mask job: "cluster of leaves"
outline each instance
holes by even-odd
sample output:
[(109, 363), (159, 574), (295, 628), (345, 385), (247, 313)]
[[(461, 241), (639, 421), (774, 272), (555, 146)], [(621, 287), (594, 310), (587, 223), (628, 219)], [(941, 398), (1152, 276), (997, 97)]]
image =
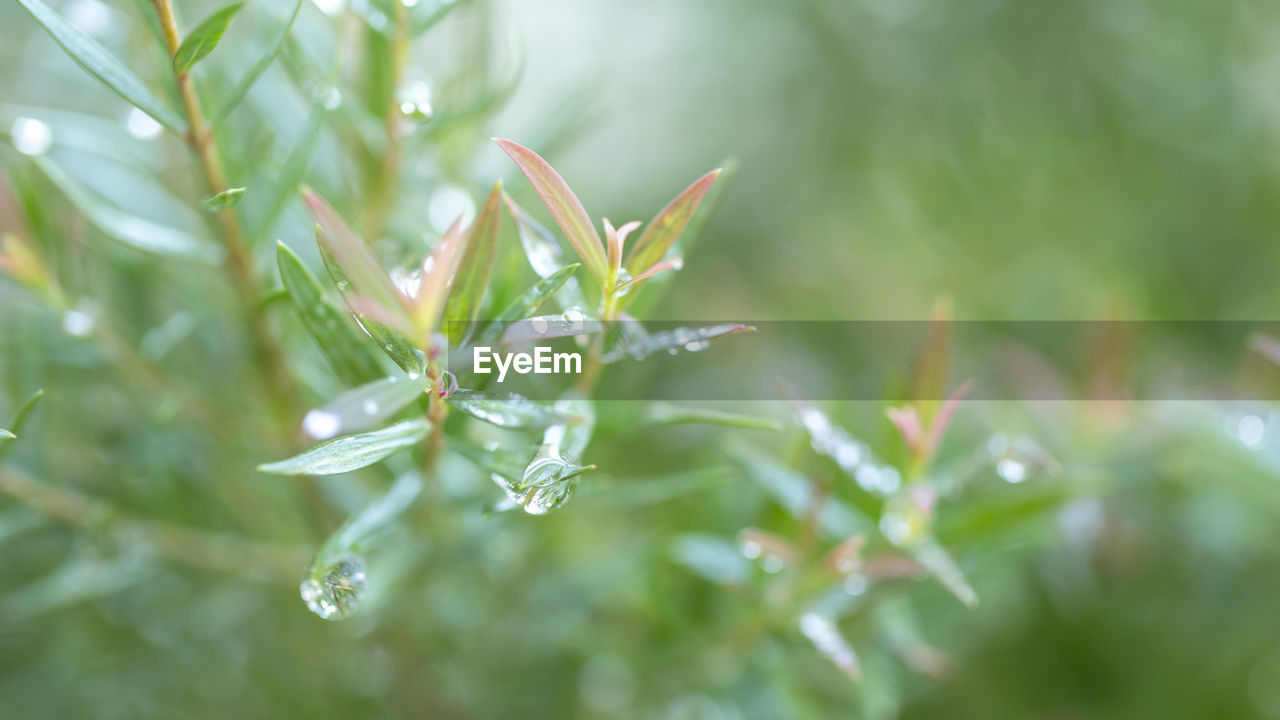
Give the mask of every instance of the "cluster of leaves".
[[(302, 571), (301, 598), (321, 618), (377, 617), (378, 604), (411, 574), (425, 536), (435, 541), (468, 518), (512, 509), (539, 516), (566, 506), (584, 476), (599, 479), (598, 505), (640, 506), (726, 485), (721, 476), (686, 473), (632, 482), (626, 469), (607, 463), (609, 441), (649, 427), (696, 423), (775, 432), (784, 428), (772, 419), (663, 403), (614, 407), (592, 400), (604, 366), (666, 351), (697, 351), (716, 338), (750, 329), (733, 324), (648, 333), (634, 315), (676, 270), (730, 175), (717, 170), (698, 178), (647, 223), (596, 224), (561, 176), (535, 152), (508, 140), (495, 141), (523, 174), (561, 232), (552, 233), (498, 184), (475, 207), (474, 217), (427, 234), (403, 176), (418, 171), (410, 161), (431, 149), (443, 170), (431, 180), (473, 186), (458, 167), (480, 151), (484, 119), (509, 96), (517, 71), (493, 84), (487, 76), (457, 83), (486, 88), (432, 105), (405, 93), (407, 47), (466, 3), (354, 3), (341, 22), (355, 22), (368, 56), (356, 74), (333, 42), (334, 68), (318, 74), (324, 56), (291, 32), (312, 10), (295, 3), (245, 70), (224, 82), (208, 61), (246, 9), (240, 2), (212, 11), (180, 40), (169, 3), (140, 8), (167, 56), (159, 81), (132, 70), (100, 43), (40, 0), (18, 0), (74, 61), (148, 120), (188, 146), (191, 169), (204, 183), (189, 192), (202, 220), (189, 226), (129, 210), (64, 167), (77, 148), (55, 131), (53, 146), (11, 133), (22, 167), (36, 167), (43, 179), (13, 175), (29, 226), (4, 234), (0, 268), (34, 299), (40, 324), (86, 345), (91, 378), (72, 365), (77, 383), (105, 395), (104, 407), (137, 404), (128, 451), (82, 460), (87, 470), (30, 455), (23, 463), (51, 473), (44, 484), (13, 467), (0, 469), (0, 488), (50, 517), (112, 535), (175, 562), (293, 584)], [(906, 581), (928, 575), (968, 606), (978, 595), (948, 547), (934, 506), (960, 493), (959, 471), (934, 468), (942, 438), (963, 395), (963, 386), (946, 404), (907, 404), (888, 413), (900, 439), (878, 455), (811, 403), (796, 399), (790, 438), (808, 439), (783, 460), (747, 441), (726, 444), (733, 478), (751, 478), (772, 502), (737, 538), (681, 533), (670, 546), (675, 559), (707, 579), (735, 589), (754, 613), (742, 637), (764, 646), (776, 638), (807, 641), (849, 676), (860, 677), (871, 635), (862, 635), (862, 619), (874, 613), (894, 652), (915, 670), (940, 675), (947, 661), (923, 640), (902, 591)], [(556, 402), (542, 402), (490, 391), (482, 378), (451, 376), (441, 358), (479, 343), (511, 345), (556, 336), (577, 338), (588, 357), (585, 372)], [(90, 287), (74, 282), (47, 197), (57, 192), (92, 229), (88, 234), (129, 248), (90, 244), (89, 263), (115, 279), (114, 292), (142, 308), (136, 325), (117, 328), (111, 307), (84, 303)], [(30, 614), (84, 597), (108, 597), (155, 571), (124, 552), (68, 595), (57, 595), (61, 575), (13, 605)], [(262, 108), (277, 94), (306, 96), (306, 107), (288, 136), (263, 141), (252, 132), (269, 112), (241, 118), (254, 95)], [(488, 481), (488, 507), (443, 503), (452, 473)], [(980, 460), (983, 467), (1052, 467), (1034, 446), (1014, 444)], [(29, 417), (41, 394), (28, 399), (0, 433), (0, 457), (28, 442)], [(945, 348), (936, 342), (922, 349), (918, 383), (945, 382)], [(154, 478), (146, 493), (93, 482), (103, 474)], [(46, 432), (87, 437), (75, 413), (62, 411)], [(313, 255), (295, 199), (299, 192), (316, 228), (317, 264)], [(263, 262), (273, 247), (281, 288), (270, 293)], [(197, 516), (190, 494), (198, 485), (218, 510)], [(511, 218), (522, 253), (503, 250), (504, 217)], [(452, 570), (452, 584), (474, 588), (483, 571)], [(223, 90), (206, 118), (195, 100), (210, 87)], [(402, 560), (381, 574), (368, 561), (373, 550)], [(177, 459), (155, 449), (153, 437), (174, 438)], [(253, 464), (265, 473), (317, 477), (299, 482), (251, 475)], [(317, 445), (280, 461), (297, 447), (297, 428)], [(127, 293), (140, 276), (148, 282), (143, 300)], [(113, 495), (110, 503), (78, 491), (91, 486)], [(64, 575), (84, 580), (79, 557)], [(525, 587), (545, 589), (544, 579), (524, 576)], [(235, 298), (213, 278), (225, 271)], [(102, 390), (128, 386), (128, 401)], [(537, 280), (519, 281), (526, 261)], [(286, 81), (268, 77), (278, 60)], [(1042, 511), (1062, 497), (1030, 503)], [(53, 381), (49, 395), (71, 396)], [(163, 507), (151, 495), (181, 500)], [(530, 631), (529, 642), (552, 644)]]

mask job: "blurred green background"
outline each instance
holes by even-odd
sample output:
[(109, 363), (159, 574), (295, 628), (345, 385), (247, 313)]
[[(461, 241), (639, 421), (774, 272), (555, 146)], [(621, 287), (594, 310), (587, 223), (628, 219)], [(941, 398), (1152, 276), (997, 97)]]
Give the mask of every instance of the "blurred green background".
[[(983, 403), (963, 407), (939, 454), (939, 479), (969, 467), (938, 502), (935, 529), (981, 598), (970, 610), (929, 579), (882, 582), (857, 591), (839, 626), (862, 661), (859, 683), (840, 673), (797, 631), (793, 598), (800, 573), (722, 555), (749, 526), (816, 543), (752, 478), (741, 445), (755, 446), (856, 501), (854, 484), (809, 454), (787, 403), (752, 408), (789, 422), (783, 433), (677, 427), (604, 435), (587, 453), (602, 469), (568, 508), (547, 517), (487, 513), (495, 493), (484, 474), (449, 454), (417, 510), (368, 560), (369, 598), (356, 618), (328, 624), (306, 611), (292, 578), (266, 582), (174, 564), (104, 514), (74, 528), (0, 497), (0, 717), (510, 717), (585, 718), (1280, 717), (1280, 418), (1266, 405)], [(411, 130), (382, 258), (399, 263), (500, 176), (528, 208), (537, 200), (488, 136), (511, 137), (544, 154), (572, 184), (594, 217), (645, 220), (696, 176), (735, 157), (738, 171), (653, 316), (662, 319), (921, 319), (945, 296), (959, 319), (1262, 319), (1277, 312), (1279, 250), (1280, 6), (1272, 2), (929, 0), (630, 2), (465, 3), (415, 40), (405, 83), (426, 82), (436, 116)], [(300, 449), (301, 440), (260, 402), (229, 285), (214, 271), (106, 244), (27, 157), (0, 145), (0, 228), (31, 239), (53, 268), (74, 309), (97, 318), (92, 338), (16, 283), (0, 279), (0, 422), (39, 387), (47, 393), (5, 462), (40, 481), (106, 500), (133, 517), (311, 549), (386, 477), (280, 478), (255, 474), (254, 465)], [(315, 140), (301, 177), (351, 217), (360, 216), (379, 149), (378, 78), (361, 60), (382, 50), (360, 13), (306, 2), (280, 58), (218, 134), (232, 183), (250, 188), (240, 209), (262, 277), (272, 276), (277, 238), (317, 267), (310, 221), (292, 193), (259, 192), (288, 172), (292, 151)], [(199, 176), (178, 138), (126, 131), (130, 109), (74, 65), (16, 2), (0, 4), (0, 128), (9, 136), (17, 118), (39, 118), (53, 129), (51, 158), (83, 185), (127, 211), (204, 234)], [(158, 87), (167, 61), (146, 23), (148, 2), (69, 0), (53, 6)], [(223, 95), (288, 15), (290, 3), (253, 0), (199, 74), (208, 107)], [(307, 403), (320, 403), (341, 389), (290, 312), (267, 308)], [(1059, 470), (1002, 480), (986, 453), (993, 435), (1027, 436), (1054, 457)], [(879, 403), (840, 403), (825, 408), (889, 461), (903, 454)], [(508, 226), (498, 275), (532, 278)], [(215, 5), (182, 1), (177, 8), (186, 29)], [(798, 358), (797, 372), (857, 373), (813, 359)], [(142, 377), (122, 345), (158, 367), (158, 382)], [(213, 416), (217, 433), (183, 419), (194, 404)], [(308, 516), (308, 486), (331, 511), (319, 524)], [(332, 87), (343, 102), (324, 113)]]

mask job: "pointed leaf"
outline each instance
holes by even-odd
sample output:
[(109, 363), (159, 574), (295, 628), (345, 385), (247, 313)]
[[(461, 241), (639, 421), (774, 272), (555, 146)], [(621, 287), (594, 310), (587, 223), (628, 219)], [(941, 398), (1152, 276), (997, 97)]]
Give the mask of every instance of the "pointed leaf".
[(420, 418), (406, 421), (372, 432), (336, 438), (320, 444), (296, 456), (281, 461), (259, 465), (258, 469), (263, 472), (286, 475), (330, 475), (348, 472), (371, 465), (395, 453), (413, 446), (426, 436), (432, 426), (426, 421)]
[(496, 143), (513, 159), (527, 178), (589, 270), (603, 286), (607, 280), (607, 265), (602, 242), (583, 206), (564, 180), (553, 168), (534, 152), (510, 140), (495, 139)]
[(271, 64), (281, 49), (302, 6), (304, 0), (297, 0), (288, 19), (254, 64), (237, 83), (224, 101), (210, 117), (209, 126), (211, 130), (217, 127), (234, 110), (247, 94), (251, 88)]
[(87, 34), (72, 25), (40, 0), (17, 0), (21, 5), (35, 18), (74, 61), (90, 74), (132, 105), (142, 110), (171, 131), (182, 135), (186, 130), (186, 123), (150, 91), (139, 78)]
[(598, 321), (587, 318), (580, 313), (576, 315), (567, 313), (560, 315), (537, 316), (511, 323), (504, 328), (501, 338), (501, 344), (508, 346), (536, 341), (593, 334), (602, 331), (603, 325)]
[(392, 310), (403, 307), (405, 299), (392, 282), (389, 276), (370, 251), (364, 241), (352, 232), (336, 211), (317, 194), (309, 190), (304, 190), (304, 199), (319, 229), (317, 235), (320, 246), (335, 262), (353, 291)]
[(710, 172), (695, 181), (658, 213), (645, 229), (627, 258), (626, 267), (632, 274), (638, 274), (661, 261), (676, 241), (694, 214), (699, 204), (715, 182), (722, 170), (718, 169)]
[(424, 346), (438, 322), (460, 258), (470, 244), (471, 234), (461, 231), (461, 217), (443, 235), (423, 265), (421, 281), (417, 295), (412, 302), (413, 327), (418, 339)]
[(929, 540), (910, 550), (911, 554), (931, 576), (953, 595), (968, 607), (976, 607), (979, 598), (962, 571), (944, 548), (935, 541)]
[(446, 333), (452, 345), (459, 345), (463, 343), (478, 315), (484, 295), (489, 283), (496, 253), (500, 216), (501, 183), (497, 182), (494, 186), (470, 228), (470, 239), (459, 263), (452, 282), (452, 288), (445, 306)]
[(732, 542), (717, 536), (701, 534), (688, 534), (677, 537), (671, 546), (670, 552), (673, 559), (700, 577), (715, 583), (725, 585), (741, 585), (746, 583), (751, 575), (751, 565)]
[[(533, 218), (508, 195), (504, 193), (504, 201), (516, 224), (517, 234), (531, 267), (538, 276), (545, 279), (550, 277), (567, 266), (563, 263), (561, 245), (551, 233)], [(576, 278), (571, 278), (565, 283), (561, 307), (586, 307), (587, 303)]]
[(485, 325), (477, 342), (480, 345), (491, 345), (497, 341), (508, 324), (527, 318), (536, 311), (569, 280), (580, 264), (576, 263), (562, 268), (546, 278), (541, 280), (519, 297), (510, 305), (499, 313), (495, 321)]
[(711, 340), (724, 336), (738, 333), (755, 331), (755, 327), (739, 324), (728, 323), (693, 329), (681, 328), (622, 339), (618, 344), (608, 350), (600, 359), (607, 364), (628, 358), (638, 360), (656, 352), (685, 350), (695, 352), (706, 348)]
[(217, 211), (233, 207), (239, 203), (245, 192), (245, 187), (233, 187), (222, 191), (212, 196), (206, 201), (206, 205), (209, 209)]
[(322, 406), (308, 412), (302, 422), (303, 431), (314, 439), (323, 440), (339, 435), (362, 431), (379, 424), (391, 417), (422, 396), (430, 383), (427, 375), (408, 375), (382, 378), (349, 390)]
[(470, 416), (503, 428), (519, 429), (528, 428), (541, 428), (559, 422), (563, 422), (567, 418), (551, 404), (535, 402), (516, 394), (495, 395), (473, 390), (462, 389), (453, 392), (447, 396), (446, 401), (452, 408)]
[(96, 197), (81, 186), (46, 156), (31, 156), (32, 160), (88, 221), (105, 235), (138, 251), (163, 256), (171, 256), (213, 264), (221, 262), (224, 253), (220, 247), (177, 229), (160, 225), (121, 210)]
[(387, 492), (373, 500), (345, 521), (342, 526), (327, 539), (317, 553), (313, 566), (330, 564), (335, 560), (345, 555), (363, 553), (373, 548), (392, 528), (396, 520), (402, 516), (420, 494), (423, 487), (422, 477), (416, 472), (409, 472), (399, 476)]
[(675, 257), (656, 263), (638, 275), (622, 283), (618, 286), (619, 290), (636, 286), (652, 277), (668, 270), (677, 271), (683, 268), (683, 258)]
[[(28, 398), (13, 416), (8, 425), (9, 430), (3, 431), (9, 433), (9, 439), (17, 438), (17, 433), (21, 433), (26, 422), (32, 411), (44, 394), (44, 389), (39, 389)], [(14, 446), (11, 442), (0, 445), (0, 459), (3, 459)]]
[(243, 8), (243, 2), (236, 2), (219, 9), (204, 19), (184, 40), (173, 56), (172, 65), (176, 74), (187, 73), (191, 68), (215, 49), (235, 15)]
[(2, 428), (0, 428), (0, 440), (9, 439), (15, 439), (17, 436), (10, 431)]
[(362, 383), (382, 374), (377, 362), (370, 356), (347, 315), (339, 311), (327, 302), (319, 282), (291, 250), (282, 243), (278, 243), (277, 259), (282, 282), (304, 325), (323, 353), (336, 374), (350, 384)]

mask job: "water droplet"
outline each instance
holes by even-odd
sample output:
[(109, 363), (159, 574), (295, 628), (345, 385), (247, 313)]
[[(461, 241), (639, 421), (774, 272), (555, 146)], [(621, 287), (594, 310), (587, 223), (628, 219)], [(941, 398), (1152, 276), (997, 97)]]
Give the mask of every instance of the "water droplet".
[(302, 424), (303, 431), (309, 436), (317, 440), (323, 440), (335, 436), (341, 428), (341, 420), (335, 413), (321, 409), (312, 409), (304, 417)]
[(437, 393), (440, 398), (448, 398), (459, 389), (459, 384), (455, 375), (450, 370), (443, 370), (440, 379), (440, 384)]
[(376, 415), (380, 408), (378, 403), (375, 400), (371, 399), (365, 399), (362, 404), (362, 409), (365, 414), (371, 416)]
[(548, 328), (548, 322), (546, 318), (541, 316), (530, 319), (530, 327), (534, 333), (541, 335), (547, 332)]
[(326, 15), (333, 16), (339, 13), (345, 4), (343, 0), (312, 0), (317, 8)]
[(67, 19), (71, 24), (91, 35), (102, 37), (107, 36), (113, 29), (112, 9), (98, 0), (78, 0), (65, 10)]
[(18, 117), (11, 127), (11, 136), (14, 147), (21, 153), (30, 156), (44, 155), (51, 147), (53, 140), (51, 127), (43, 122), (32, 118)]
[(573, 306), (566, 309), (562, 315), (562, 320), (569, 324), (570, 329), (574, 331), (581, 331), (585, 320), (585, 316), (579, 307)]
[(748, 540), (750, 541), (743, 542), (741, 546), (741, 552), (743, 556), (749, 559), (756, 559), (760, 557), (762, 553), (762, 546), (757, 542)]
[(419, 373), (415, 372), (409, 372), (407, 377), (411, 381), (416, 381), (421, 377)]
[(1264, 420), (1257, 415), (1249, 414), (1240, 419), (1237, 426), (1237, 434), (1241, 443), (1247, 447), (1254, 448), (1259, 446), (1262, 442), (1265, 432), (1266, 426)]
[(624, 296), (630, 292), (633, 286), (627, 284), (632, 280), (632, 276), (624, 267), (618, 271), (616, 282), (617, 288), (615, 292), (615, 296), (620, 297)]
[(326, 620), (340, 620), (348, 617), (357, 610), (362, 599), (366, 577), (364, 562), (359, 556), (351, 555), (342, 558), (321, 574), (313, 572), (312, 576), (303, 581), (300, 586), (301, 597), (313, 613)]
[(96, 321), (91, 311), (86, 306), (80, 306), (76, 309), (67, 310), (62, 316), (62, 325), (65, 332), (74, 337), (83, 338), (91, 334), (95, 327)]
[(419, 0), (403, 0), (403, 5), (408, 8), (415, 8), (418, 4)]
[(1027, 478), (1027, 466), (1020, 461), (1012, 458), (1006, 457), (998, 461), (996, 467), (997, 474), (1003, 479), (1010, 483), (1016, 484), (1021, 482)]
[(410, 271), (400, 268), (393, 268), (389, 274), (395, 287), (403, 294), (411, 298), (416, 298), (421, 287), (423, 274), (421, 270), (417, 269)]
[(476, 209), (470, 193), (464, 188), (454, 185), (446, 185), (442, 186), (433, 193), (428, 202), (427, 210), (428, 220), (430, 224), (438, 233), (445, 233), (453, 223), (460, 218), (463, 226), (469, 225), (474, 218)]
[[(330, 87), (323, 91), (321, 99), (322, 104), (325, 109), (331, 111), (336, 109), (341, 105), (343, 97), (341, 91), (336, 87)], [(332, 2), (340, 8), (341, 4), (341, 0), (322, 0), (325, 2)], [(318, 0), (316, 5), (320, 6), (320, 1)]]
[(401, 86), (397, 93), (397, 98), (401, 114), (410, 119), (419, 122), (427, 122), (433, 115), (431, 86), (426, 82), (418, 79)]
[(689, 352), (698, 352), (707, 349), (710, 345), (709, 341), (703, 341), (691, 342), (684, 344), (684, 349)]
[(133, 108), (128, 112), (125, 122), (126, 129), (130, 135), (141, 140), (150, 140), (156, 138), (163, 130), (162, 126), (148, 114), (137, 108)]

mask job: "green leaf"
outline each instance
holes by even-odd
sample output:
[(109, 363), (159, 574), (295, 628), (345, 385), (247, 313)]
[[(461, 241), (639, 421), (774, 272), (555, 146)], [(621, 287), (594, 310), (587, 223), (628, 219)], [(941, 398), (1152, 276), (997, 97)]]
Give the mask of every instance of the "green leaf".
[(0, 440), (9, 439), (15, 439), (17, 436), (10, 431), (2, 428), (0, 428)]
[(729, 541), (716, 536), (704, 534), (688, 534), (677, 537), (670, 549), (672, 559), (684, 566), (697, 575), (714, 583), (726, 585), (744, 585), (751, 576), (752, 570), (751, 564), (741, 553), (737, 546)]
[(934, 541), (928, 540), (910, 549), (910, 554), (923, 566), (930, 576), (968, 607), (975, 607), (978, 603), (978, 596), (956, 563), (942, 546)]
[(838, 541), (846, 539), (859, 532), (868, 533), (876, 530), (870, 519), (835, 497), (823, 497), (809, 480), (743, 441), (735, 440), (730, 444), (729, 455), (748, 476), (775, 499), (790, 514), (799, 520), (808, 517), (816, 501), (822, 499), (823, 503), (818, 512), (818, 525), (829, 539)]
[(569, 280), (580, 264), (575, 263), (557, 271), (548, 277), (539, 281), (500, 313), (495, 322), (487, 324), (482, 332), (478, 343), (491, 345), (498, 340), (507, 324), (527, 318), (536, 311)]
[(710, 172), (695, 181), (658, 213), (645, 229), (628, 255), (625, 266), (630, 273), (637, 276), (653, 265), (661, 261), (674, 244), (694, 214), (698, 206), (721, 172), (719, 168)]
[(36, 19), (72, 59), (85, 70), (125, 100), (149, 115), (166, 128), (178, 134), (186, 132), (186, 123), (150, 91), (140, 79), (87, 34), (70, 24), (40, 0), (17, 0), (21, 5)]
[[(711, 340), (728, 335), (744, 332), (753, 332), (755, 327), (731, 323), (724, 323), (705, 327), (692, 329), (683, 327), (654, 333), (634, 333), (620, 335), (618, 343), (609, 348), (600, 360), (605, 363), (611, 363), (627, 358), (639, 360), (657, 352), (677, 352), (681, 350), (696, 352), (706, 348)], [(638, 328), (637, 323), (626, 323), (634, 326)]]
[(446, 399), (447, 403), (456, 410), (473, 417), (503, 428), (519, 429), (536, 427), (540, 428), (566, 420), (565, 416), (552, 405), (533, 401), (517, 394), (491, 395), (480, 391), (462, 389), (452, 392)]
[(242, 198), (245, 192), (245, 187), (233, 187), (222, 191), (214, 195), (206, 200), (206, 204), (209, 209), (216, 211), (231, 208), (238, 204)]
[(8, 426), (15, 433), (20, 432), (24, 426), (31, 413), (44, 395), (44, 389), (38, 389), (21, 405), (12, 418)]
[(325, 541), (318, 552), (313, 567), (330, 562), (346, 554), (367, 552), (383, 538), (393, 526), (394, 522), (409, 508), (421, 492), (423, 485), (421, 476), (416, 472), (409, 472), (399, 476), (389, 490), (383, 495), (373, 500), (351, 517)]
[[(531, 267), (538, 276), (545, 279), (549, 278), (565, 267), (561, 245), (551, 233), (533, 218), (508, 195), (504, 193), (504, 201), (516, 225), (518, 237)], [(565, 283), (561, 306), (565, 308), (573, 306), (586, 307), (587, 303), (576, 279), (571, 278)]]
[(219, 9), (207, 17), (187, 36), (173, 56), (172, 65), (176, 74), (187, 73), (191, 68), (215, 49), (235, 15), (243, 8), (243, 2), (236, 2)]
[(323, 100), (319, 100), (314, 104), (307, 126), (302, 133), (298, 143), (290, 153), (276, 176), (276, 180), (267, 194), (268, 200), (264, 205), (266, 209), (262, 215), (255, 223), (254, 229), (251, 235), (256, 238), (267, 236), (289, 199), (295, 197), (300, 183), (309, 165), (322, 128), (329, 111), (324, 105)]
[(231, 113), (246, 96), (251, 88), (272, 63), (282, 47), (299, 13), (304, 0), (297, 0), (288, 19), (254, 64), (237, 83), (224, 101), (210, 117), (209, 126), (211, 130), (219, 126)]
[(395, 453), (415, 445), (427, 435), (431, 427), (427, 421), (420, 418), (402, 422), (376, 431), (336, 438), (320, 444), (296, 456), (281, 461), (259, 465), (258, 469), (263, 472), (286, 475), (330, 475), (348, 472), (371, 465)]
[(500, 217), (501, 182), (499, 180), (492, 189), (469, 231), (470, 239), (454, 274), (450, 293), (444, 309), (446, 335), (454, 346), (462, 344), (472, 329), (490, 280), (496, 251)]
[(307, 413), (303, 421), (303, 430), (314, 439), (323, 440), (341, 434), (361, 431), (378, 424), (394, 415), (417, 399), (421, 398), (429, 383), (427, 375), (410, 375), (381, 378), (344, 392), (328, 403)]
[(589, 270), (603, 287), (608, 279), (607, 263), (602, 242), (582, 204), (560, 175), (544, 160), (531, 150), (509, 140), (495, 139), (496, 143), (509, 155), (525, 175)]
[(316, 195), (308, 191), (305, 195), (306, 201), (317, 221), (317, 240), (325, 266), (348, 307), (361, 326), (378, 345), (397, 365), (409, 373), (425, 373), (425, 359), (412, 343), (379, 319), (372, 318), (366, 308), (359, 305), (361, 297), (374, 303), (397, 316), (390, 319), (408, 324), (407, 318), (398, 317), (403, 311), (402, 297), (360, 239), (354, 236), (333, 210)]
[(631, 431), (651, 427), (678, 424), (705, 424), (741, 428), (780, 431), (783, 426), (778, 420), (685, 405), (662, 402), (653, 402), (636, 407), (628, 406), (620, 418), (611, 418), (612, 423)]
[(46, 156), (32, 156), (31, 159), (89, 222), (109, 237), (136, 250), (155, 255), (179, 257), (211, 264), (219, 264), (224, 256), (221, 247), (199, 239), (181, 230), (157, 224), (122, 211), (89, 193)]
[(356, 384), (368, 381), (382, 374), (379, 364), (369, 355), (358, 331), (350, 323), (349, 316), (333, 307), (324, 297), (324, 292), (316, 278), (286, 245), (278, 243), (277, 261), (282, 282), (291, 301), (297, 310), (306, 328), (318, 345), (336, 374), (347, 383)]

